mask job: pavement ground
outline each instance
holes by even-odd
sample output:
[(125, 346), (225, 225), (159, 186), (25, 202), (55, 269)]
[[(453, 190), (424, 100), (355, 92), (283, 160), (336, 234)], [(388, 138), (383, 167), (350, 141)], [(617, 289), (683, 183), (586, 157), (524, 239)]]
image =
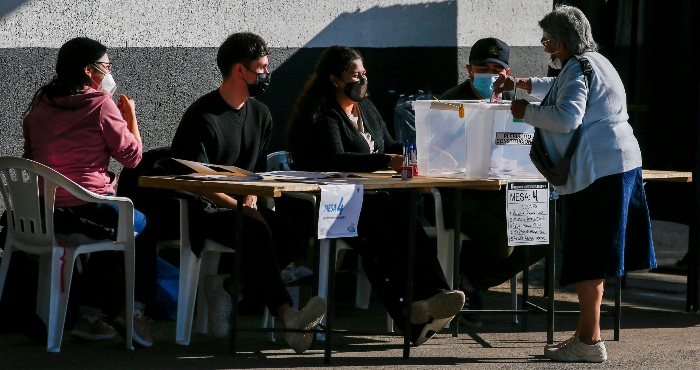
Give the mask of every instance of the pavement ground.
[[(33, 342), (21, 333), (0, 333), (0, 369), (167, 369), (186, 368), (207, 369), (250, 368), (273, 369), (309, 367), (349, 369), (370, 368), (376, 369), (395, 368), (435, 369), (456, 368), (505, 369), (539, 368), (543, 369), (578, 368), (607, 368), (700, 369), (700, 315), (684, 312), (685, 302), (684, 277), (664, 275), (665, 283), (659, 284), (646, 272), (644, 282), (630, 274), (623, 294), (622, 329), (620, 342), (613, 341), (613, 316), (603, 316), (601, 325), (609, 354), (609, 360), (602, 364), (571, 364), (553, 363), (541, 355), (546, 341), (546, 319), (544, 315), (529, 315), (529, 332), (522, 332), (519, 324), (514, 324), (512, 315), (482, 314), (483, 327), (476, 329), (462, 327), (457, 339), (448, 334), (439, 334), (422, 346), (412, 348), (409, 360), (402, 358), (402, 337), (382, 336), (334, 336), (333, 357), (330, 366), (324, 365), (322, 342), (300, 356), (294, 353), (280, 336), (274, 343), (267, 340), (267, 334), (259, 332), (244, 332), (239, 335), (240, 353), (230, 356), (228, 340), (218, 341), (208, 335), (194, 334), (190, 346), (181, 346), (174, 343), (175, 325), (173, 321), (155, 320), (152, 329), (155, 345), (151, 348), (137, 348), (133, 351), (124, 350), (121, 337), (101, 342), (85, 342), (73, 339), (66, 332), (60, 354), (46, 353), (44, 347)], [(352, 308), (352, 298), (340, 294), (336, 315), (336, 328), (351, 328), (355, 330), (382, 330), (386, 324), (386, 313), (374, 296), (370, 310)], [(509, 284), (503, 284), (485, 293), (485, 303), (488, 309), (508, 309), (510, 304)], [(577, 315), (555, 315), (555, 341), (562, 341), (571, 335), (577, 323)], [(556, 288), (556, 310), (577, 310), (576, 296), (572, 289)], [(534, 302), (543, 305), (541, 282), (533, 280), (530, 287)], [(607, 283), (603, 309), (613, 310), (614, 285)], [(261, 315), (243, 316), (241, 326), (260, 326)], [(342, 274), (337, 282), (344, 285)]]

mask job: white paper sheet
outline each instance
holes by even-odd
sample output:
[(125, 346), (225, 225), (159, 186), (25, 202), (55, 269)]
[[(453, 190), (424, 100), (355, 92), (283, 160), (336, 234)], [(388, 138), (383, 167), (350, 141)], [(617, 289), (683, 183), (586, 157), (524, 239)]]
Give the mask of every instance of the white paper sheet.
[(549, 244), (549, 185), (547, 181), (509, 181), (507, 184), (506, 198), (507, 210), (508, 246), (523, 245), (528, 245)]
[(357, 227), (362, 205), (364, 191), (361, 184), (336, 184), (332, 185), (320, 185), (321, 191), (318, 226), (318, 239), (332, 238), (355, 237), (358, 235)]

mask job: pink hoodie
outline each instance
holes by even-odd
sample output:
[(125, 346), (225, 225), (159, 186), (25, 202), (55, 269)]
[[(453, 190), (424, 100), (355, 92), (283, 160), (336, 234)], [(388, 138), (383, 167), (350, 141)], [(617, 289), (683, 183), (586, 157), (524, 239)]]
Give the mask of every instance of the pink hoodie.
[[(116, 175), (108, 170), (111, 156), (125, 167), (134, 168), (142, 159), (142, 145), (127, 128), (127, 124), (109, 93), (86, 87), (84, 93), (49, 100), (46, 96), (28, 113), (23, 122), (24, 150), (23, 157), (39, 162), (52, 168), (88, 190), (101, 195), (115, 194)], [(76, 206), (86, 203), (74, 197), (63, 189), (57, 188), (55, 207)]]

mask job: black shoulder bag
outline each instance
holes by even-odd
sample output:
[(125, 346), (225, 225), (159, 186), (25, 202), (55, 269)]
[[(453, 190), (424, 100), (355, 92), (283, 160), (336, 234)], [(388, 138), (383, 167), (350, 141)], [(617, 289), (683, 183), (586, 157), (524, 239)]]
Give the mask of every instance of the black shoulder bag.
[[(552, 184), (556, 186), (564, 185), (567, 181), (572, 158), (580, 139), (582, 123), (575, 131), (563, 157), (558, 165), (554, 165), (547, 151), (547, 149), (541, 137), (540, 129), (536, 127), (533, 138), (530, 153), (530, 158), (535, 166), (544, 177)], [(580, 63), (585, 77), (587, 92), (590, 93), (590, 82), (592, 70), (592, 66), (586, 57), (580, 56), (575, 56)], [(550, 90), (542, 101), (545, 101), (551, 91), (551, 87)]]

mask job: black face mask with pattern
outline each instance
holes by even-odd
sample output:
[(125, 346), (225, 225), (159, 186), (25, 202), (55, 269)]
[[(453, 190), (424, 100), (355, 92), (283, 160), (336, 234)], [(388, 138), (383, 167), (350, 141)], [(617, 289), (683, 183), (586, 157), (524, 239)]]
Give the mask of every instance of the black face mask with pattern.
[(256, 82), (252, 84), (247, 84), (248, 91), (250, 97), (258, 96), (266, 91), (269, 85), (271, 78), (271, 73), (256, 73)]
[(356, 102), (362, 101), (367, 95), (368, 87), (368, 83), (366, 78), (361, 78), (360, 80), (355, 82), (347, 83), (346, 84), (343, 90), (344, 94), (352, 100)]

